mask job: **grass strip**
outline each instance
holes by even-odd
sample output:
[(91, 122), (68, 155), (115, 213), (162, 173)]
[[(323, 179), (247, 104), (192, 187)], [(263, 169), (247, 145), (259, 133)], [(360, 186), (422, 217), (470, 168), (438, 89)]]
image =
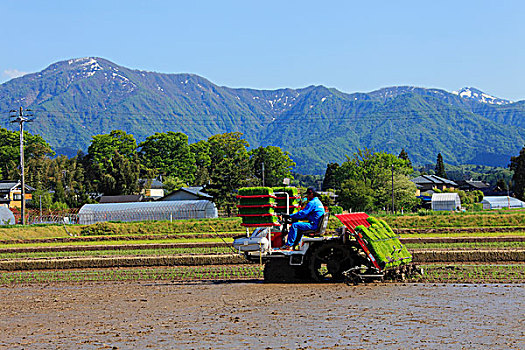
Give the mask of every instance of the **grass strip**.
[(423, 265), (424, 272), (424, 276), (411, 276), (410, 281), (414, 282), (437, 283), (525, 283), (525, 264), (449, 264), (445, 265), (441, 264), (431, 264), (429, 265)]
[[(12, 244), (4, 244), (0, 245), (0, 248), (20, 248), (43, 247), (81, 246), (96, 246), (119, 245), (129, 245), (131, 240), (108, 240), (98, 241), (80, 241), (58, 242), (50, 242), (44, 243), (32, 242)], [(209, 238), (187, 239), (174, 238), (172, 239), (162, 239), (140, 240), (133, 240), (131, 241), (134, 245), (141, 244), (147, 245), (177, 243), (222, 243), (223, 241), (219, 238)], [(233, 238), (223, 238), (228, 243), (233, 243)]]
[(174, 248), (152, 249), (136, 249), (100, 250), (78, 251), (55, 251), (33, 252), (0, 253), (0, 259), (26, 259), (49, 258), (76, 258), (99, 257), (109, 257), (120, 256), (124, 257), (151, 256), (180, 255), (188, 255), (231, 254), (232, 250), (228, 247), (225, 246), (221, 247), (214, 247)]
[(461, 243), (404, 243), (408, 249), (457, 249), (480, 248), (525, 248), (525, 242), (463, 242)]
[(400, 234), (400, 239), (407, 238), (417, 238), (440, 237), (466, 237), (464, 236), (473, 237), (493, 237), (518, 236), (525, 237), (525, 232), (521, 231), (517, 232), (480, 232), (472, 231), (474, 232), (456, 233), (437, 233), (415, 234)]
[(464, 212), (466, 213), (447, 212), (431, 213), (432, 215), (419, 216), (417, 214), (398, 216), (387, 215), (382, 217), (392, 228), (432, 228), (453, 227), (457, 228), (480, 227), (515, 227), (522, 226), (525, 221), (525, 211), (483, 211), (485, 212), (472, 213)]
[(246, 264), (246, 259), (238, 254), (221, 254), (219, 255), (195, 255), (161, 256), (127, 257), (122, 256), (114, 257), (63, 258), (49, 259), (40, 259), (10, 260), (0, 261), (0, 270), (7, 271), (66, 269), (91, 268), (137, 267), (158, 266), (185, 266), (208, 265), (235, 264)]
[(483, 262), (487, 263), (491, 262), (525, 262), (525, 249), (503, 250), (484, 250), (480, 249), (476, 250), (449, 250), (445, 249), (439, 250), (412, 250), (413, 262), (418, 263), (447, 262)]
[(0, 245), (31, 243), (39, 244), (40, 243), (57, 243), (61, 242), (65, 243), (80, 242), (105, 241), (127, 240), (129, 241), (173, 239), (185, 239), (187, 240), (204, 239), (220, 240), (220, 238), (226, 239), (227, 238), (233, 238), (246, 233), (239, 230), (239, 232), (217, 233), (189, 234), (168, 234), (146, 235), (131, 235), (101, 236), (79, 237), (50, 238), (44, 239), (17, 240), (5, 241), (0, 241)]
[(179, 266), (175, 267), (129, 268), (84, 270), (29, 271), (7, 272), (0, 273), (0, 285), (5, 285), (35, 283), (68, 282), (66, 283), (97, 281), (138, 281), (157, 280), (180, 281), (229, 281), (262, 279), (262, 268), (258, 265), (242, 265)]

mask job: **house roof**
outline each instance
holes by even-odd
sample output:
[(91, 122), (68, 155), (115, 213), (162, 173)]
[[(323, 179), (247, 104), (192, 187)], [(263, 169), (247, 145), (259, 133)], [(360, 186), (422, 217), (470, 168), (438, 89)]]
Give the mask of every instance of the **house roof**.
[(422, 175), (420, 176), (410, 180), (413, 182), (417, 185), (423, 185), (427, 184), (436, 185), (443, 185), (458, 186), (456, 182), (446, 179), (445, 179), (435, 175)]
[(149, 182), (147, 181), (151, 181), (151, 183), (149, 187), (147, 188), (152, 189), (162, 189), (164, 185), (163, 184), (162, 182), (156, 179), (151, 180), (145, 179), (140, 179), (139, 182), (141, 186), (143, 186)]
[[(0, 192), (8, 192), (17, 187), (21, 185), (21, 182), (19, 181), (7, 180), (1, 180), (0, 183)], [(26, 184), (25, 185), (26, 190), (33, 191), (36, 189)]]
[(141, 195), (121, 195), (119, 196), (102, 196), (99, 201), (99, 203), (125, 203), (138, 202), (142, 201), (143, 196)]
[(490, 188), (490, 185), (482, 181), (466, 180), (462, 180), (464, 181), (457, 181), (458, 185), (462, 186), (467, 185), (474, 188), (479, 189), (486, 189)]
[(202, 199), (213, 200), (213, 196), (203, 192), (204, 186), (197, 186), (195, 187), (181, 187), (181, 188), (170, 193), (166, 195), (160, 199), (161, 201), (166, 198), (168, 198), (179, 192), (183, 192), (191, 194), (196, 197), (198, 197)]
[(214, 197), (201, 191), (205, 188), (202, 186), (198, 186), (196, 187), (183, 187), (178, 190), (180, 191), (184, 191), (193, 194), (197, 196), (206, 198), (211, 199)]

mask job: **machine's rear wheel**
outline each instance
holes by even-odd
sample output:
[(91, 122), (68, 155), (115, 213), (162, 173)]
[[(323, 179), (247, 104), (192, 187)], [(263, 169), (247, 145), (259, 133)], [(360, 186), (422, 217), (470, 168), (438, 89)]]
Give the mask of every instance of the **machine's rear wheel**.
[(274, 258), (270, 259), (265, 263), (264, 270), (264, 281), (270, 283), (289, 283), (306, 282), (310, 280), (310, 275), (307, 267), (303, 266), (293, 266), (289, 264), (289, 260), (286, 256), (285, 258)]
[(349, 269), (355, 265), (355, 262), (358, 258), (355, 253), (351, 248), (336, 242), (329, 242), (318, 247), (313, 251), (310, 259), (309, 268), (312, 277), (315, 281), (322, 282), (338, 282), (344, 280), (343, 272)]

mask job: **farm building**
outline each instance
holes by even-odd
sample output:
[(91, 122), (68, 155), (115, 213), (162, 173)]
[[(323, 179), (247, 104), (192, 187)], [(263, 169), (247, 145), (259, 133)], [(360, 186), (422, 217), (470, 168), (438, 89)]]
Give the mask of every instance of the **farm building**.
[(0, 225), (3, 225), (16, 224), (14, 215), (11, 211), (11, 210), (4, 206), (0, 206)]
[[(9, 208), (20, 208), (22, 203), (21, 181), (2, 180), (0, 183), (0, 204)], [(25, 183), (25, 198), (26, 202), (32, 199), (32, 193), (35, 189)]]
[(482, 201), (483, 209), (491, 209), (514, 208), (525, 208), (525, 202), (513, 197), (505, 196), (486, 196)]
[(439, 177), (435, 175), (423, 175), (409, 180), (416, 184), (417, 187), (421, 194), (422, 193), (428, 191), (432, 191), (436, 189), (441, 190), (452, 188), (458, 188), (458, 184), (453, 181)]
[(147, 202), (121, 203), (93, 204), (86, 204), (79, 210), (78, 214), (79, 224), (92, 224), (97, 222), (116, 221), (130, 222), (131, 221), (162, 220), (194, 219), (209, 218), (214, 218), (218, 217), (217, 208), (213, 202), (205, 200), (181, 200), (179, 201)]
[(212, 200), (213, 198), (212, 196), (202, 191), (205, 189), (201, 186), (196, 187), (183, 187), (159, 199), (159, 201), (168, 201), (191, 200)]
[(165, 195), (164, 192), (163, 186), (164, 188), (164, 186), (162, 182), (156, 179), (140, 179), (139, 182), (140, 188), (142, 188), (141, 193), (145, 198), (149, 198), (155, 200), (161, 198)]
[(99, 202), (100, 203), (125, 203), (136, 202), (140, 202), (144, 199), (142, 195), (125, 195), (107, 196), (105, 195), (100, 197)]
[(457, 209), (461, 208), (461, 201), (459, 195), (456, 193), (433, 193), (431, 201), (431, 206), (432, 210), (437, 211), (453, 211)]

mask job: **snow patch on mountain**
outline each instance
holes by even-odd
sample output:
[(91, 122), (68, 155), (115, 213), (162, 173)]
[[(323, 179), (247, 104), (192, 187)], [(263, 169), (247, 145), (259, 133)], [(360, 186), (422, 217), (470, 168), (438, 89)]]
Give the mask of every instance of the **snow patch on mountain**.
[(452, 94), (458, 95), (462, 98), (475, 100), (482, 103), (501, 105), (512, 103), (512, 101), (507, 100), (498, 98), (485, 93), (475, 88), (469, 87), (465, 87), (458, 91), (452, 91)]

